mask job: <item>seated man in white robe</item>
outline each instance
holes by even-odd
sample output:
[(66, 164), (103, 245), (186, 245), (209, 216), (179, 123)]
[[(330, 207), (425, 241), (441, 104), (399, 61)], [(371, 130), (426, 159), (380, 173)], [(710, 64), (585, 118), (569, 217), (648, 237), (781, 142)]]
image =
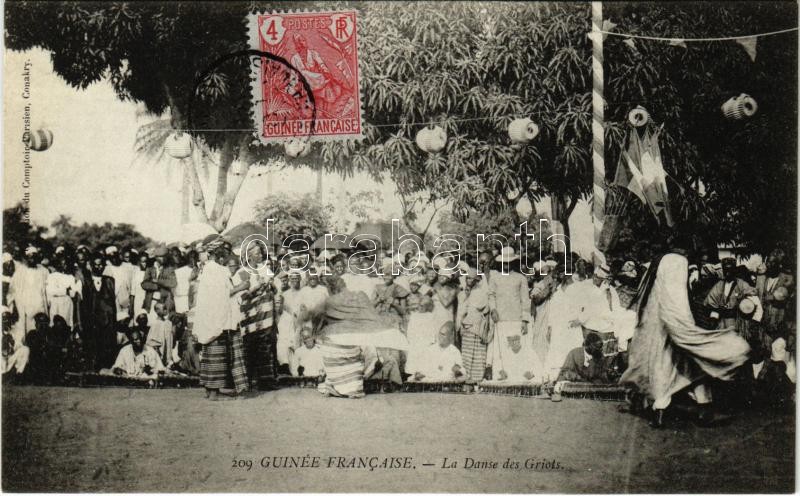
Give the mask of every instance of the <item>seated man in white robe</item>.
[(537, 354), (530, 348), (529, 341), (523, 340), (520, 334), (508, 335), (501, 343), (495, 335), (494, 343), (496, 349), (492, 372), (492, 381), (505, 381), (512, 383), (542, 382), (542, 366)]
[(292, 375), (296, 377), (319, 377), (325, 375), (322, 352), (316, 345), (316, 341), (311, 330), (305, 328), (301, 334), (303, 345), (296, 350), (294, 354), (294, 362), (292, 370)]
[(149, 346), (145, 345), (144, 337), (138, 329), (135, 328), (129, 331), (128, 336), (129, 343), (121, 349), (111, 370), (107, 369), (101, 369), (100, 374), (132, 377), (139, 378), (150, 378), (165, 370), (160, 358), (157, 352)]
[(411, 355), (405, 369), (413, 375), (408, 381), (415, 382), (449, 382), (465, 379), (461, 353), (452, 343), (452, 339), (454, 328), (453, 322), (447, 322), (439, 330), (436, 343), (430, 345), (419, 353)]

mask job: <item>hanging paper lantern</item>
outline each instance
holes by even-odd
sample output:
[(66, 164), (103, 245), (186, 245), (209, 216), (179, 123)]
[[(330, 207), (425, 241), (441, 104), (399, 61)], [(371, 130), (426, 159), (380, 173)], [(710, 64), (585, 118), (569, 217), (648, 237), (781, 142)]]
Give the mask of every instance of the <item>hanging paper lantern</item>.
[(739, 120), (746, 117), (748, 118), (753, 116), (757, 112), (758, 106), (755, 100), (748, 95), (743, 93), (737, 97), (733, 97), (726, 101), (721, 107), (722, 111), (727, 118), (735, 120)]
[(173, 158), (178, 159), (183, 159), (189, 157), (192, 151), (192, 141), (191, 136), (187, 133), (178, 131), (173, 133), (169, 136), (167, 138), (164, 145), (166, 153)]
[(39, 129), (30, 133), (27, 140), (30, 148), (35, 151), (46, 151), (53, 143), (53, 132), (47, 129)]
[(527, 197), (523, 196), (517, 203), (515, 209), (516, 211), (522, 219), (528, 219), (530, 215), (533, 211), (533, 206), (530, 201)]
[(631, 125), (635, 127), (641, 127), (645, 125), (649, 122), (650, 116), (647, 110), (640, 105), (630, 111), (628, 115), (628, 119)]
[(540, 131), (538, 127), (529, 117), (524, 119), (515, 119), (509, 124), (508, 131), (509, 136), (512, 142), (517, 143), (527, 143), (536, 137)]
[(309, 154), (311, 147), (310, 143), (308, 141), (296, 139), (292, 139), (285, 143), (284, 146), (286, 155), (291, 158), (295, 158), (307, 156)]
[(739, 104), (742, 114), (746, 117), (751, 117), (757, 113), (758, 107), (757, 103), (753, 98), (746, 94), (742, 94), (739, 100)]
[(417, 133), (415, 141), (419, 148), (429, 153), (437, 153), (446, 147), (447, 135), (444, 129), (439, 126), (432, 126), (434, 127), (423, 128)]

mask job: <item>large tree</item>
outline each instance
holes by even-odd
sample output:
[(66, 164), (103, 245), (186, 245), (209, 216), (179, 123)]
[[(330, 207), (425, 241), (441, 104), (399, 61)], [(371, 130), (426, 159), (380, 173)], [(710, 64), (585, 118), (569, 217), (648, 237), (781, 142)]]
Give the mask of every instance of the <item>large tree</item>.
[[(283, 10), (357, 8), (360, 16), (360, 64), (366, 139), (360, 142), (315, 144), (310, 156), (292, 162), (347, 174), (361, 169), (380, 179), (388, 173), (406, 200), (405, 222), (412, 229), (416, 226), (415, 209), (422, 205), (447, 203), (458, 218), (509, 208), (524, 195), (533, 203), (546, 194), (554, 197), (563, 221), (591, 189), (591, 76), (590, 13), (588, 3), (414, 3), (292, 3), (280, 4)], [(796, 231), (793, 210), (795, 162), (794, 128), (796, 89), (796, 35), (788, 34), (760, 40), (758, 60), (752, 63), (736, 44), (690, 44), (688, 49), (663, 43), (637, 42), (635, 50), (614, 36), (606, 39), (607, 161), (610, 178), (626, 133), (626, 111), (641, 102), (665, 128), (662, 143), (677, 215), (681, 222), (703, 214), (707, 232), (718, 240), (750, 243), (757, 250), (773, 242), (776, 227), (789, 224), (789, 236)], [(250, 12), (271, 8), (251, 3), (104, 3), (100, 4), (23, 2), (7, 5), (7, 45), (17, 50), (40, 46), (52, 52), (55, 71), (78, 88), (108, 77), (121, 98), (144, 103), (149, 112), (171, 117), (144, 136), (158, 143), (171, 128), (185, 128), (192, 112), (194, 133), (219, 163), (213, 208), (207, 210), (195, 167), (190, 167), (194, 204), (215, 228), (223, 230), (249, 166), (279, 157), (282, 148), (255, 144), (250, 131), (218, 132), (210, 129), (252, 129), (249, 103), (251, 59), (236, 57), (208, 72), (208, 68), (222, 56), (248, 48), (243, 18)], [(783, 28), (796, 16), (796, 5), (712, 4), (605, 4), (606, 13), (622, 32), (687, 37), (745, 34)], [(720, 123), (718, 106), (731, 94), (748, 91), (762, 104), (758, 117), (746, 123)], [(440, 154), (425, 154), (413, 143), (416, 133), (431, 122), (447, 130), (448, 144)], [(506, 125), (515, 117), (530, 117), (540, 126), (540, 135), (526, 146), (511, 146)]]

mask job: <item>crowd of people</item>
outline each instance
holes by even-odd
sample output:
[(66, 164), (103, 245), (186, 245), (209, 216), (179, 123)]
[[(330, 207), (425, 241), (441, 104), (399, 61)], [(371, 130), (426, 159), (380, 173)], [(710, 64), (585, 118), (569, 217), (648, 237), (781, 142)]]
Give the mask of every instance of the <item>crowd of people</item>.
[(653, 259), (615, 258), (595, 265), (574, 253), (555, 253), (522, 272), (520, 256), (508, 246), (473, 254), (432, 254), (325, 250), (292, 252), (253, 242), (244, 254), (218, 234), (192, 245), (176, 245), (139, 251), (124, 247), (59, 246), (45, 256), (37, 246), (6, 246), (3, 256), (3, 315), (2, 370), (6, 376), (40, 383), (59, 382), (67, 371), (139, 378), (168, 374), (197, 376), (211, 400), (232, 399), (251, 389), (275, 389), (278, 376), (318, 377), (320, 393), (333, 396), (362, 397), (364, 379), (379, 379), (397, 388), (405, 382), (486, 382), (500, 384), (626, 383), (634, 386), (657, 426), (674, 393), (687, 389), (700, 406), (711, 404), (710, 379), (733, 380), (743, 397), (774, 403), (789, 402), (793, 394), (795, 343), (794, 282), (788, 255), (775, 249), (754, 272), (730, 257), (715, 263), (706, 257), (695, 263), (695, 254), (676, 243)]

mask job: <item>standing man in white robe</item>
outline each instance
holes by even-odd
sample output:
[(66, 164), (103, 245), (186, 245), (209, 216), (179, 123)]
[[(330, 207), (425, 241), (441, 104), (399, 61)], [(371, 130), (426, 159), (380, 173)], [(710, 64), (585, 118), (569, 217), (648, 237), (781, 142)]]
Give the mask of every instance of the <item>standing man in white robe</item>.
[(49, 272), (46, 268), (40, 265), (41, 258), (39, 249), (34, 246), (28, 246), (25, 250), (25, 263), (17, 263), (9, 288), (9, 304), (13, 303), (17, 307), (18, 319), (11, 331), (14, 340), (21, 345), (25, 344), (25, 340), (27, 333), (35, 328), (34, 316), (39, 313), (43, 313), (49, 316), (47, 307), (46, 288), (46, 283)]
[(492, 271), (489, 278), (489, 305), (491, 318), (495, 325), (494, 336), (490, 344), (487, 365), (492, 367), (492, 379), (496, 380), (500, 379), (498, 365), (502, 366), (502, 355), (510, 356), (518, 354), (512, 348), (512, 343), (516, 340), (515, 336), (519, 336), (522, 343), (524, 356), (532, 355), (529, 340), (521, 338), (528, 333), (528, 323), (530, 319), (530, 303), (529, 290), (526, 277), (520, 273), (510, 270), (510, 263), (519, 259), (512, 247), (504, 247), (494, 261), (501, 263), (501, 271)]
[(672, 250), (649, 268), (645, 278), (639, 308), (639, 322), (629, 349), (629, 366), (620, 379), (620, 383), (628, 383), (637, 386), (647, 405), (653, 408), (652, 427), (663, 427), (665, 409), (670, 405), (672, 395), (685, 388), (692, 387), (692, 395), (699, 406), (698, 421), (704, 425), (710, 424), (714, 416), (711, 407), (712, 396), (707, 379), (731, 380), (737, 368), (747, 361), (750, 347), (733, 329), (705, 330), (696, 325), (689, 305), (688, 286), (688, 262), (687, 255), (690, 240), (679, 238), (673, 240)]

